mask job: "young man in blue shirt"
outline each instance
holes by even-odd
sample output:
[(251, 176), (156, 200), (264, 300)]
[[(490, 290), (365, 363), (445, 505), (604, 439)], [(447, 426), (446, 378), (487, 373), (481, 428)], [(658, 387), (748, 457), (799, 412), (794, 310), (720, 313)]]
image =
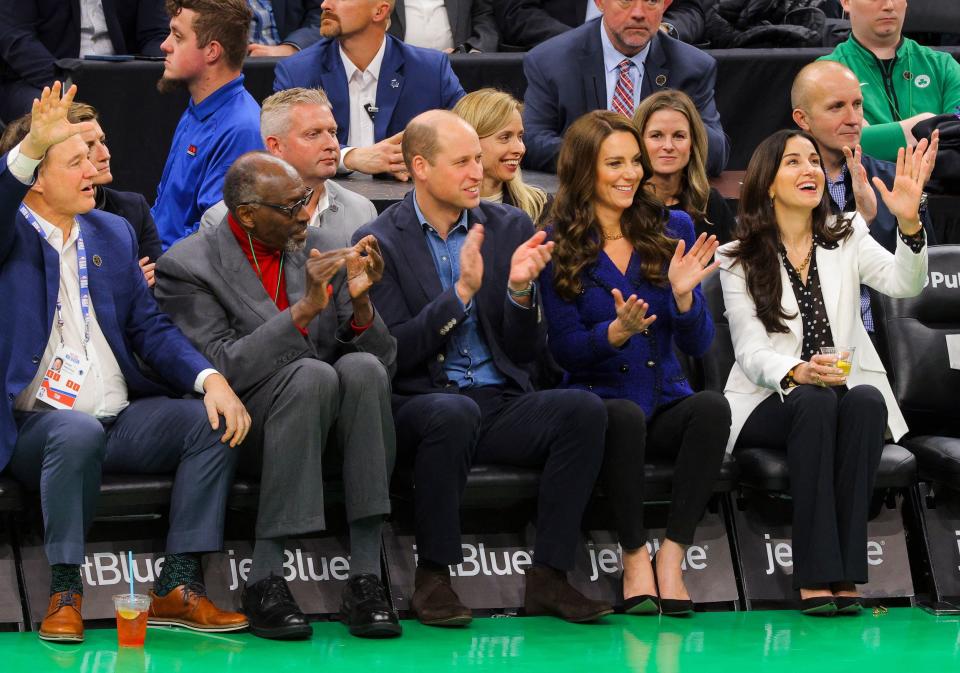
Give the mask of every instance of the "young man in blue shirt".
[(236, 158), (249, 151), (263, 149), (259, 131), (259, 105), (244, 88), (241, 70), (248, 40), (251, 12), (245, 0), (167, 0), (167, 10), (171, 17), (169, 35), (160, 47), (166, 56), (164, 72), (157, 86), (162, 93), (184, 86), (189, 90), (191, 100), (177, 127), (161, 179), (152, 212), (164, 249), (195, 231), (205, 210), (222, 199), (222, 184), (227, 170)]

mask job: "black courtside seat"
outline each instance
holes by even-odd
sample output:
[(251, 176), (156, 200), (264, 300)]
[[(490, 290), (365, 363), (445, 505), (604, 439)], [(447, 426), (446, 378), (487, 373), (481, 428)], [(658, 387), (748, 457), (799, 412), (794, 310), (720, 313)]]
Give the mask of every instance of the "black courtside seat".
[(10, 477), (0, 476), (0, 513), (5, 512), (12, 512), (20, 510), (22, 506), (21, 495), (21, 489), (18, 483)]
[(918, 457), (921, 479), (960, 489), (960, 370), (950, 368), (947, 337), (960, 338), (960, 245), (944, 245), (929, 248), (929, 282), (918, 297), (903, 299), (875, 296), (873, 301), (875, 322), (886, 353), (885, 363), (892, 382), (894, 393), (912, 431), (902, 443)]
[[(722, 290), (718, 274), (713, 274), (704, 281), (702, 288), (714, 319), (717, 334), (709, 350), (702, 359), (704, 383), (705, 388), (722, 392), (735, 359), (729, 327), (724, 312)], [(762, 491), (788, 491), (789, 482), (786, 458), (784, 453), (767, 448), (753, 448), (745, 447), (736, 451), (736, 461), (739, 468), (739, 482), (741, 486)], [(875, 489), (908, 488), (917, 482), (917, 467), (915, 458), (911, 452), (898, 445), (886, 444), (877, 473)]]
[[(97, 513), (101, 517), (110, 517), (156, 513), (160, 511), (165, 511), (169, 505), (173, 482), (173, 475), (142, 475), (104, 474), (101, 483), (101, 491)], [(233, 482), (227, 507), (231, 509), (250, 510), (256, 509), (259, 495), (259, 488), (256, 481), (245, 479), (239, 477)]]

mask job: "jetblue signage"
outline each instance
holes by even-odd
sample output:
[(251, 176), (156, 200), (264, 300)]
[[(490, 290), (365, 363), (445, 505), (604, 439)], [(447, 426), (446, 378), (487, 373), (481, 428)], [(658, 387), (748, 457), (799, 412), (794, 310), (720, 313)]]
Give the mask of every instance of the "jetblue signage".
[(0, 539), (0, 623), (24, 623), (16, 574), (15, 559), (11, 545)]
[[(780, 521), (772, 522), (760, 513), (756, 507), (748, 502), (748, 508), (742, 511), (736, 507), (734, 513), (742, 565), (745, 596), (748, 600), (793, 600), (798, 596), (793, 588), (793, 552), (791, 544), (791, 525)], [(860, 587), (864, 596), (870, 598), (912, 597), (914, 592), (909, 565), (902, 519), (899, 510), (883, 507), (879, 515), (868, 523), (867, 558), (870, 582)]]
[[(84, 584), (83, 616), (86, 620), (113, 618), (112, 595), (128, 591), (130, 576), (138, 593), (145, 593), (151, 589), (163, 566), (163, 540), (129, 540), (88, 543), (81, 573)], [(348, 540), (344, 537), (290, 539), (285, 554), (284, 575), (299, 606), (306, 614), (329, 614), (338, 612), (342, 590), (349, 576)], [(223, 609), (239, 610), (241, 592), (251, 566), (252, 544), (246, 541), (227, 541), (222, 553), (205, 554), (203, 561), (204, 578), (209, 598)], [(22, 547), (22, 558), (31, 622), (42, 621), (48, 603), (50, 574), (41, 539), (31, 539)], [(134, 552), (132, 568), (128, 562), (127, 549)], [(0, 583), (3, 579), (2, 563), (0, 559)]]
[[(525, 571), (533, 562), (533, 535), (528, 528), (528, 533), (504, 533), (462, 536), (463, 563), (450, 567), (452, 586), (467, 607), (483, 610), (512, 610), (522, 607), (524, 601)], [(694, 543), (688, 547), (683, 567), (685, 580), (692, 599), (699, 603), (736, 601), (738, 596), (727, 534), (720, 515), (707, 514), (699, 526)], [(591, 531), (578, 551), (575, 569), (569, 575), (571, 583), (584, 594), (616, 605), (622, 602), (619, 586), (622, 569), (621, 552), (614, 533), (610, 531)], [(413, 591), (417, 554), (414, 536), (386, 527), (384, 535), (384, 547), (387, 559), (390, 586), (396, 608), (408, 611)], [(655, 555), (662, 538), (664, 530), (651, 530), (647, 548)]]

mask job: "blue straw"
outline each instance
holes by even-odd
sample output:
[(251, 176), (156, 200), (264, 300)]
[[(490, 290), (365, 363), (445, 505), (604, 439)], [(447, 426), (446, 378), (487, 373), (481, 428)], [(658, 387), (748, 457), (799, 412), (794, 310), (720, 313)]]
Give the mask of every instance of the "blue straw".
[(129, 578), (131, 601), (134, 594), (134, 583), (133, 576), (134, 572), (133, 567), (133, 555), (132, 550), (128, 550), (128, 558)]

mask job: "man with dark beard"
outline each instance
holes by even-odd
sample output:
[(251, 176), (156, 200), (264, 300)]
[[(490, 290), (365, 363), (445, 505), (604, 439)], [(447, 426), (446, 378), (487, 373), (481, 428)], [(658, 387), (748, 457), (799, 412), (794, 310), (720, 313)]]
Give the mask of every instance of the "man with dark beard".
[(242, 64), (246, 52), (251, 12), (245, 0), (166, 0), (167, 11), (170, 16), (170, 34), (160, 46), (166, 57), (163, 76), (157, 85), (161, 93), (184, 87), (190, 92), (191, 100), (177, 127), (158, 189), (156, 202), (151, 210), (164, 249), (197, 229), (203, 212), (221, 199), (224, 175), (235, 159), (246, 152), (263, 148), (259, 131), (259, 106), (243, 85)]
[(369, 235), (350, 248), (325, 249), (318, 227), (309, 227), (306, 206), (313, 194), (290, 163), (261, 151), (241, 156), (228, 171), (223, 190), (228, 213), (216, 227), (208, 227), (172, 248), (158, 260), (156, 297), (183, 332), (231, 381), (255, 421), (248, 450), (240, 452), (238, 470), (261, 478), (253, 560), (241, 600), (253, 633), (264, 638), (306, 638), (312, 632), (283, 579), (285, 539), (325, 529), (322, 455), (340, 460), (350, 535), (350, 576), (342, 595), (341, 618), (354, 636), (395, 637), (401, 629), (380, 579), (381, 522), (390, 509), (388, 488), (395, 452), (389, 373), (396, 358), (396, 343), (375, 311), (368, 292), (382, 277), (384, 265), (376, 239)]

